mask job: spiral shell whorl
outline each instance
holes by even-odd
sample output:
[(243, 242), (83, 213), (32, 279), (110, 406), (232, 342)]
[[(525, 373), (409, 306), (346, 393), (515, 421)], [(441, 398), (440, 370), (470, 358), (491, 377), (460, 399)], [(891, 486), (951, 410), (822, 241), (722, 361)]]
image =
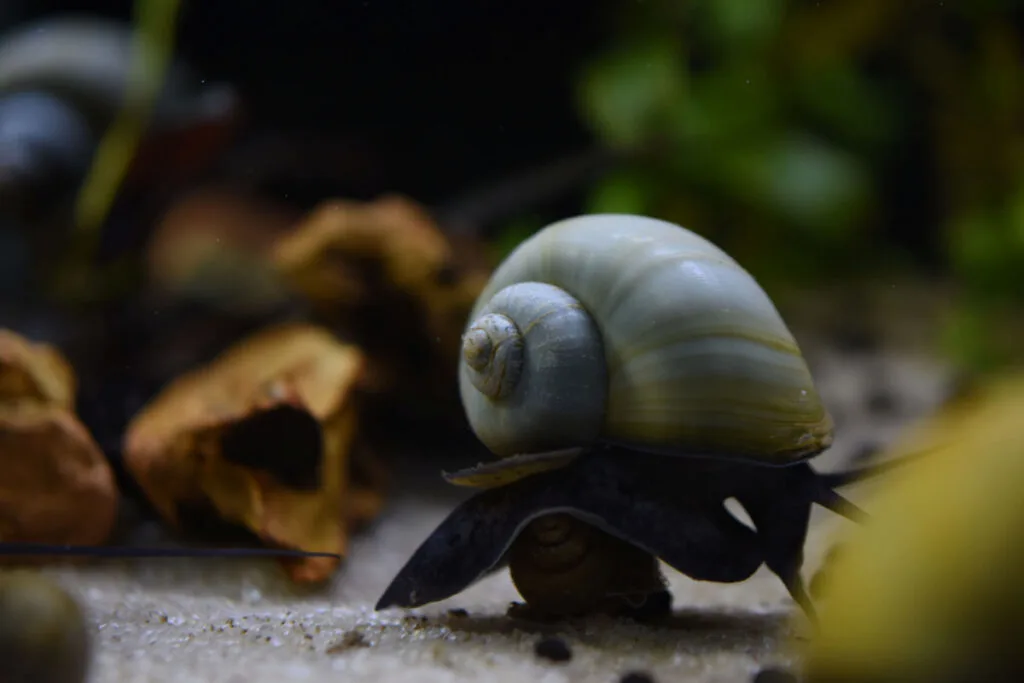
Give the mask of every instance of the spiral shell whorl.
[(474, 317), (463, 338), (463, 352), (460, 364), (460, 393), (471, 427), (484, 444), (497, 455), (530, 453), (593, 441), (599, 434), (604, 421), (607, 386), (605, 356), (599, 331), (589, 314), (572, 295), (552, 285), (534, 282), (519, 282), (494, 293)]
[(508, 553), (510, 575), (514, 585), (529, 607), (539, 613), (553, 615), (570, 615), (609, 610), (613, 613), (665, 588), (657, 558), (640, 548), (596, 528), (566, 513), (554, 513), (542, 516), (530, 522), (513, 544)]
[(517, 384), (522, 370), (524, 341), (521, 333), (512, 320), (502, 314), (489, 314), (478, 319), (463, 336), (463, 359), (466, 363), (470, 379), (475, 387), (485, 395), (493, 399), (505, 398)]

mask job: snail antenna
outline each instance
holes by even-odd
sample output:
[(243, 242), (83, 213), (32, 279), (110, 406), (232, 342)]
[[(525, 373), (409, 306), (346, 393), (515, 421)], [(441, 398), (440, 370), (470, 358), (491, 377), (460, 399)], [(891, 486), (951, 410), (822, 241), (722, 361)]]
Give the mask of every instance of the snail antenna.
[(838, 488), (877, 477), (910, 463), (914, 462), (930, 453), (934, 449), (925, 449), (906, 456), (869, 465), (836, 472), (824, 473), (816, 473), (822, 489), (833, 489)]
[(854, 522), (863, 523), (869, 519), (868, 513), (848, 499), (830, 488), (824, 487), (820, 487), (814, 500), (814, 502)]

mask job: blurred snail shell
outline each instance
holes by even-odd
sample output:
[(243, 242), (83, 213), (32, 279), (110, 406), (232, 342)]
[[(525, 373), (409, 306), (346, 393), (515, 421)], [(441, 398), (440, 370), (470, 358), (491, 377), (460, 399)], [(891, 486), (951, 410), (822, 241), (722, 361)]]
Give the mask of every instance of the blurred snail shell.
[(57, 97), (44, 92), (17, 92), (0, 97), (0, 198), (7, 213), (21, 216), (33, 209), (29, 201), (44, 201), (85, 173), (91, 160), (94, 142), (94, 138), (87, 122), (80, 114)]
[(459, 374), (461, 396), (471, 428), (489, 449), (501, 456), (610, 442), (677, 454), (720, 454), (784, 464), (812, 457), (832, 444), (833, 426), (797, 344), (771, 300), (746, 270), (713, 243), (679, 226), (648, 217), (625, 215), (587, 215), (553, 223), (519, 245), (498, 268), (477, 301), (465, 332)]
[(60, 586), (36, 571), (16, 570), (0, 573), (0, 680), (39, 683), (79, 683), (85, 680), (90, 658), (89, 639), (82, 610), (73, 598)]
[[(73, 192), (87, 171), (99, 140), (124, 104), (135, 62), (132, 26), (116, 21), (63, 15), (20, 25), (0, 36), (0, 196), (2, 212), (18, 221), (31, 220), (53, 208), (48, 205)], [(207, 85), (178, 60), (168, 67), (147, 123), (147, 139), (154, 149), (135, 162), (140, 169), (156, 166), (156, 173), (165, 176), (179, 172), (178, 167), (205, 163), (234, 120), (239, 98), (228, 85)]]
[[(134, 59), (133, 31), (129, 24), (111, 20), (73, 16), (60, 16), (24, 24), (0, 36), (0, 93), (24, 91), (46, 91), (67, 100), (86, 115), (92, 125), (105, 127), (111, 117), (122, 106)], [(194, 120), (219, 116), (237, 105), (234, 90), (226, 85), (206, 85), (182, 62), (174, 61), (168, 70), (152, 115), (152, 126), (163, 128), (185, 125)]]

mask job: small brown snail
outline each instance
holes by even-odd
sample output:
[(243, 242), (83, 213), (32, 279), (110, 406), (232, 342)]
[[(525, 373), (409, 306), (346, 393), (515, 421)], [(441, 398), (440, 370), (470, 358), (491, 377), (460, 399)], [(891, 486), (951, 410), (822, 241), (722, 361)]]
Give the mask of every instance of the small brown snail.
[[(463, 405), (471, 427), (482, 442), (502, 459), (445, 476), (450, 483), (485, 489), (458, 506), (420, 546), (381, 597), (375, 608), (418, 606), (450, 597), (507, 563), (520, 594), (541, 613), (583, 612), (616, 595), (635, 603), (664, 592), (654, 557), (698, 581), (739, 582), (751, 576), (763, 562), (781, 578), (795, 601), (814, 614), (799, 573), (812, 504), (816, 503), (855, 519), (860, 511), (833, 490), (870, 472), (816, 473), (807, 462), (832, 444), (834, 423), (820, 398), (799, 347), (768, 296), (742, 267), (711, 242), (677, 225), (640, 215), (588, 215), (553, 223), (519, 245), (497, 269), (477, 301), (464, 334), (459, 376)], [(756, 530), (738, 521), (724, 505), (732, 497), (749, 513)], [(595, 529), (617, 542), (599, 541)]]

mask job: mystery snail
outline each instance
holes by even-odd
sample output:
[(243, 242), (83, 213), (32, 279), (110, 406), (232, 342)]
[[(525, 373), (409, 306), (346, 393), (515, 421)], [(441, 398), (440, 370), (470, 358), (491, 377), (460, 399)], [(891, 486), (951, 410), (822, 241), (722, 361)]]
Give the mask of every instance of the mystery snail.
[[(378, 601), (376, 608), (418, 606), (450, 597), (506, 564), (529, 609), (553, 615), (583, 613), (619, 600), (626, 609), (665, 593), (656, 558), (694, 579), (721, 582), (745, 581), (763, 564), (779, 576), (796, 602), (814, 616), (799, 573), (812, 505), (816, 503), (855, 520), (862, 513), (833, 490), (872, 472), (816, 473), (806, 461), (831, 446), (834, 427), (799, 348), (771, 300), (748, 272), (713, 243), (682, 227), (652, 218), (628, 215), (588, 215), (553, 223), (519, 245), (496, 270), (478, 300), (465, 330), (459, 376), (462, 402), (472, 431), (500, 459), (444, 476), (453, 484), (484, 489), (457, 507), (418, 548)], [(732, 497), (745, 508), (756, 530), (737, 520), (724, 505)]]

